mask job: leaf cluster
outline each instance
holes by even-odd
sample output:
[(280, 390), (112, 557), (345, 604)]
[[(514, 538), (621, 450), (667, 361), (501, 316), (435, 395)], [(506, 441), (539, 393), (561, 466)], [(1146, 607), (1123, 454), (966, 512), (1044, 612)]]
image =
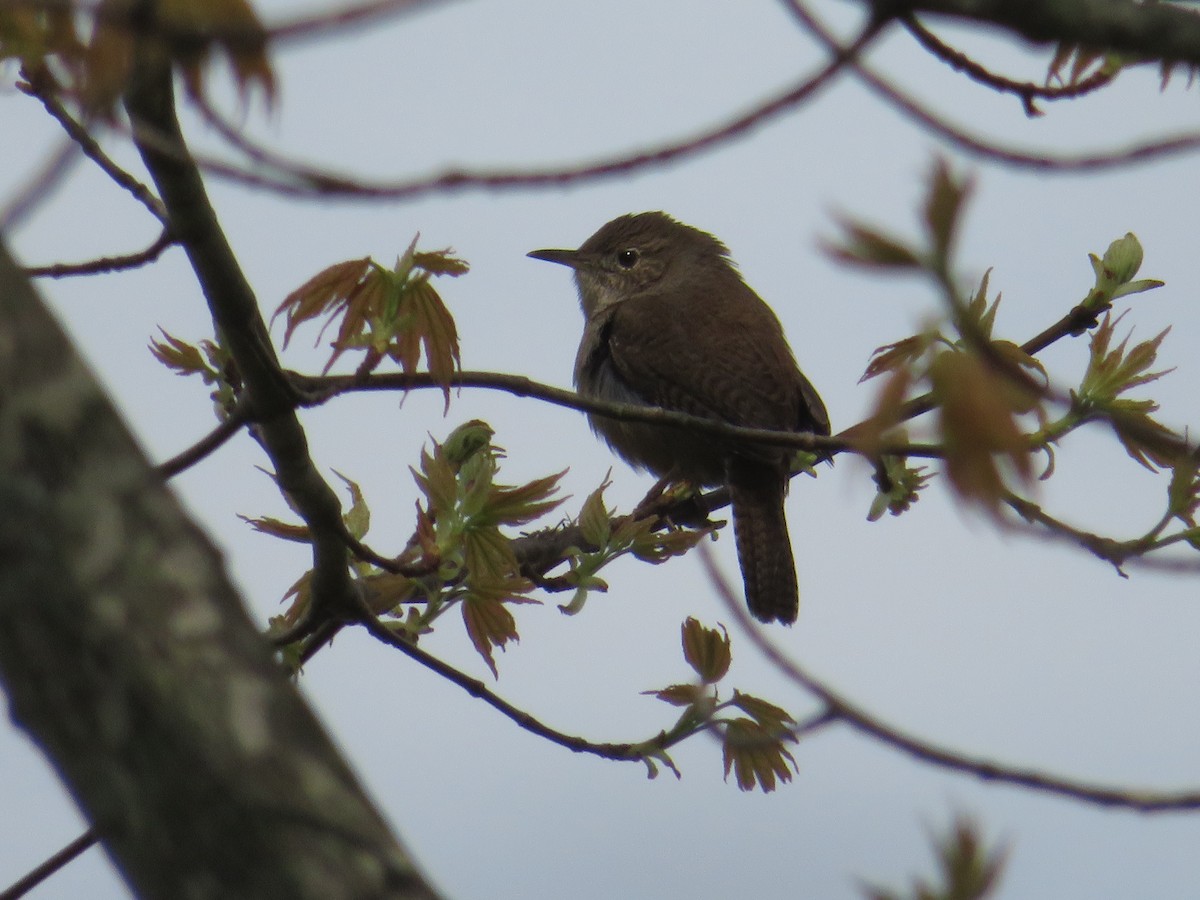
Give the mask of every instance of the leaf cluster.
[[(882, 379), (871, 416), (847, 434), (861, 453), (879, 459), (878, 492), (868, 516), (875, 520), (886, 510), (897, 514), (909, 508), (928, 479), (923, 471), (887, 455), (887, 447), (907, 442), (906, 422), (916, 413), (936, 411), (935, 429), (944, 472), (959, 495), (996, 516), (1011, 493), (1010, 483), (1028, 486), (1033, 474), (1031, 453), (1042, 450), (1047, 456), (1046, 476), (1053, 470), (1053, 444), (1091, 417), (1103, 417), (1114, 423), (1133, 458), (1166, 465), (1174, 434), (1148, 417), (1154, 402), (1117, 397), (1122, 393), (1153, 380), (1163, 373), (1147, 373), (1163, 335), (1127, 351), (1125, 342), (1109, 351), (1112, 323), (1106, 318), (1093, 339), (1091, 361), (1078, 389), (1062, 403), (1031, 347), (995, 335), (1001, 296), (989, 294), (990, 271), (984, 273), (976, 289), (965, 297), (954, 274), (953, 249), (971, 186), (940, 161), (933, 170), (922, 211), (923, 239), (914, 242), (856, 222), (843, 221), (843, 238), (829, 247), (830, 254), (845, 263), (875, 271), (898, 271), (924, 276), (936, 286), (947, 308), (944, 317), (916, 334), (875, 349), (861, 380)], [(1162, 282), (1136, 278), (1144, 253), (1134, 234), (1114, 240), (1102, 257), (1089, 253), (1095, 282), (1062, 325), (1061, 334), (1078, 334), (1094, 326), (1117, 299), (1156, 288)], [(1052, 406), (1067, 406), (1066, 415), (1052, 421)]]
[(137, 4), (124, 0), (104, 0), (89, 10), (91, 22), (64, 4), (45, 7), (19, 4), (0, 9), (0, 60), (18, 60), (26, 77), (42, 86), (53, 85), (63, 96), (74, 101), (86, 115), (113, 119), (117, 102), (130, 86), (137, 57), (167, 60), (177, 67), (190, 96), (203, 97), (205, 71), (213, 56), (219, 54), (229, 62), (235, 83), (244, 98), (257, 87), (270, 102), (275, 93), (275, 77), (267, 54), (268, 34), (247, 0), (160, 0), (151, 4)]
[(1005, 847), (987, 848), (977, 825), (969, 818), (959, 817), (948, 831), (940, 837), (931, 836), (938, 869), (936, 882), (916, 877), (908, 890), (896, 891), (874, 886), (864, 886), (863, 893), (866, 900), (985, 900), (996, 893), (1007, 856)]
[(561, 577), (561, 582), (573, 592), (571, 599), (559, 607), (562, 612), (573, 616), (581, 611), (591, 591), (607, 592), (608, 584), (598, 573), (618, 558), (628, 555), (652, 564), (658, 564), (687, 552), (715, 530), (715, 525), (686, 528), (661, 520), (657, 515), (641, 516), (619, 516), (604, 502), (604, 493), (611, 482), (606, 478), (585, 500), (577, 520), (583, 545), (570, 547), (567, 554), (568, 571)]
[(733, 773), (739, 789), (747, 792), (759, 788), (765, 793), (773, 792), (780, 783), (791, 782), (797, 763), (786, 745), (797, 741), (794, 731), (797, 723), (785, 710), (762, 699), (734, 689), (731, 698), (723, 701), (716, 685), (726, 677), (732, 660), (729, 635), (724, 627), (710, 628), (689, 617), (680, 628), (684, 658), (697, 677), (698, 681), (675, 684), (646, 693), (682, 710), (678, 722), (669, 734), (692, 733), (708, 728), (718, 735), (722, 742), (725, 777)]
[(228, 352), (216, 342), (204, 339), (195, 346), (173, 336), (160, 327), (163, 340), (151, 339), (149, 348), (153, 356), (166, 367), (180, 376), (198, 375), (206, 385), (212, 385), (213, 389), (210, 395), (219, 418), (224, 418), (235, 405), (238, 388)]
[(423, 352), (429, 372), (442, 387), (447, 409), (449, 404), (449, 379), (461, 364), (456, 323), (430, 279), (438, 275), (458, 276), (468, 271), (468, 265), (449, 250), (418, 252), (416, 237), (390, 270), (367, 258), (336, 263), (318, 273), (286, 297), (274, 314), (285, 318), (285, 348), (300, 324), (324, 318), (317, 342), (331, 324), (337, 322), (337, 332), (331, 344), (332, 352), (323, 370), (327, 373), (344, 353), (351, 350), (365, 353), (356, 373), (362, 376), (374, 370), (385, 357), (395, 360), (405, 372), (416, 372)]

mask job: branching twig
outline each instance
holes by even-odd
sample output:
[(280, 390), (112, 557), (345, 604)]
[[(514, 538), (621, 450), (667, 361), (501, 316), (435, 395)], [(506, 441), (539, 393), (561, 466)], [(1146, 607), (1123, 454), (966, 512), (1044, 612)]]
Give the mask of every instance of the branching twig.
[(915, 17), (909, 15), (900, 19), (906, 29), (928, 51), (956, 70), (962, 72), (977, 82), (998, 91), (1015, 94), (1021, 99), (1027, 115), (1034, 116), (1042, 114), (1035, 104), (1035, 99), (1049, 100), (1072, 99), (1088, 94), (1112, 82), (1115, 76), (1112, 72), (1101, 70), (1076, 83), (1057, 87), (1013, 80), (990, 71), (963, 53), (948, 45), (921, 24)]

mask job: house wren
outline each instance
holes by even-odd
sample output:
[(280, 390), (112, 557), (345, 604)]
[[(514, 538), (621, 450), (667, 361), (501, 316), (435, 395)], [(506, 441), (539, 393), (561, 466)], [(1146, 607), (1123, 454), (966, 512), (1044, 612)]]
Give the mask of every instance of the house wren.
[[(573, 268), (586, 322), (573, 376), (581, 395), (611, 401), (664, 408), (742, 426), (828, 435), (831, 427), (821, 398), (798, 368), (775, 314), (744, 282), (720, 240), (657, 211), (619, 217), (606, 224), (576, 250), (547, 249), (527, 255)], [(785, 448), (726, 439), (682, 428), (623, 421), (589, 413), (592, 428), (626, 461), (662, 477), (676, 478), (707, 486), (729, 486), (736, 543), (749, 610), (760, 621), (794, 623), (798, 610), (798, 588), (784, 508), (790, 452)]]

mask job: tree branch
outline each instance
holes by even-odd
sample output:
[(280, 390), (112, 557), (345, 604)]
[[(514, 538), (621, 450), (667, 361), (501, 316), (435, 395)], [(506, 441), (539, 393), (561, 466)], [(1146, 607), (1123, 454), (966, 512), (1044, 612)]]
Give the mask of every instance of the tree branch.
[(155, 260), (168, 248), (175, 243), (165, 228), (152, 244), (144, 250), (127, 255), (102, 257), (79, 263), (60, 263), (37, 267), (27, 267), (24, 271), (29, 277), (45, 277), (56, 278), (109, 273), (137, 268)]
[[(1125, 148), (1086, 154), (1063, 155), (1000, 146), (988, 139), (976, 137), (951, 124), (900, 90), (856, 60), (851, 67), (853, 72), (870, 88), (894, 107), (926, 129), (948, 141), (966, 153), (1015, 167), (1040, 171), (1065, 172), (1098, 171), (1142, 163), (1200, 148), (1200, 133), (1189, 132), (1136, 144)], [(838, 47), (835, 37), (799, 0), (784, 0), (785, 4), (806, 30), (827, 48)], [(1023, 8), (1039, 4), (1021, 3), (1012, 6)], [(1116, 0), (1115, 5), (1124, 5), (1124, 0)], [(1155, 4), (1154, 9), (1162, 9), (1165, 5)], [(1197, 51), (1200, 56), (1200, 42)]]
[(992, 72), (963, 53), (948, 45), (910, 15), (901, 19), (905, 29), (929, 52), (957, 71), (961, 71), (974, 81), (997, 91), (1014, 94), (1020, 98), (1027, 114), (1031, 116), (1041, 115), (1041, 111), (1035, 106), (1035, 99), (1050, 100), (1073, 99), (1095, 91), (1111, 83), (1116, 75), (1103, 69), (1077, 83), (1053, 87), (1026, 81), (1020, 82)]
[[(644, 168), (657, 166), (705, 151), (745, 134), (810, 99), (877, 37), (882, 24), (870, 23), (850, 45), (830, 44), (831, 61), (795, 86), (727, 122), (687, 138), (678, 139), (641, 153), (623, 153), (597, 163), (492, 172), (453, 169), (430, 177), (398, 181), (368, 181), (301, 164), (253, 144), (225, 122), (220, 130), (238, 135), (232, 143), (273, 174), (249, 172), (225, 162), (209, 158), (200, 159), (201, 166), (214, 175), (287, 195), (346, 196), (377, 200), (413, 200), (435, 193), (449, 193), (470, 188), (494, 190), (560, 186), (609, 177), (627, 175)], [(213, 111), (209, 110), (215, 123), (224, 121)]]
[(56, 873), (97, 843), (98, 839), (94, 830), (89, 829), (20, 878), (6, 889), (0, 892), (0, 900), (18, 900)]
[(472, 696), (483, 701), (525, 730), (575, 752), (586, 753), (617, 761), (643, 761), (648, 750), (664, 750), (689, 736), (692, 732), (669, 735), (665, 731), (643, 743), (624, 743), (594, 742), (553, 729), (531, 715), (502, 699), (481, 681), (453, 667), (394, 633), (373, 617), (367, 617), (360, 623), (376, 639), (398, 650), (423, 666), (440, 675), (460, 687)]
[(886, 723), (853, 703), (812, 675), (778, 647), (748, 615), (717, 566), (709, 548), (701, 545), (699, 552), (711, 582), (729, 611), (758, 650), (785, 676), (823, 702), (831, 714), (853, 729), (876, 739), (888, 746), (924, 763), (973, 776), (985, 781), (1004, 783), (1103, 807), (1132, 809), (1141, 812), (1176, 812), (1200, 809), (1200, 791), (1156, 791), (1095, 785), (1045, 774), (1035, 770), (1010, 766), (952, 751), (912, 736)]
[[(278, 482), (312, 533), (314, 560), (312, 585), (315, 618), (353, 613), (357, 598), (348, 573), (349, 555), (342, 537), (341, 506), (336, 493), (320, 475), (309, 454), (306, 436), (295, 413), (295, 396), (290, 381), (281, 369), (255, 297), (221, 229), (198, 172), (187, 151), (175, 112), (171, 72), (163, 60), (149, 61), (147, 48), (141, 47), (125, 103), (134, 127), (134, 140), (168, 210), (171, 231), (186, 252), (210, 308), (220, 342), (229, 351), (250, 404), (256, 426), (255, 435), (271, 459)], [(163, 138), (172, 145), (169, 153), (159, 148)], [(148, 132), (158, 136), (153, 143), (142, 139)]]
[(147, 187), (115, 163), (102, 149), (86, 128), (74, 119), (56, 96), (56, 87), (50, 80), (49, 74), (45, 70), (35, 73), (24, 72), (27, 81), (17, 86), (24, 92), (40, 101), (45, 109), (60, 125), (66, 134), (79, 148), (93, 162), (119, 186), (124, 189), (150, 212), (166, 228), (169, 224), (167, 213), (161, 201), (151, 193)]
[[(1200, 17), (1193, 11), (1172, 3), (1144, 3), (1131, 0), (1043, 0), (1039, 2), (1014, 2), (1010, 0), (905, 0), (904, 7), (910, 12), (926, 12), (958, 20), (997, 26), (1035, 43), (1057, 43), (1081, 45), (1093, 49), (1108, 49), (1145, 58), (1200, 64)], [(867, 0), (871, 6), (879, 0)]]

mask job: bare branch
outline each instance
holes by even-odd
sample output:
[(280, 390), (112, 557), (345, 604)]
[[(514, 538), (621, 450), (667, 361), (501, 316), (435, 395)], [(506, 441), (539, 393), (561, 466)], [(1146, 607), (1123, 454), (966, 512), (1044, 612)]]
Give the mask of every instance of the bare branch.
[(1021, 82), (993, 73), (969, 57), (944, 42), (910, 15), (901, 20), (907, 31), (927, 50), (952, 68), (965, 74), (974, 81), (998, 91), (1015, 94), (1021, 99), (1027, 115), (1034, 116), (1042, 114), (1035, 104), (1035, 99), (1050, 100), (1072, 99), (1085, 95), (1111, 83), (1116, 74), (1102, 70), (1074, 84), (1051, 86), (1026, 81)]
[(37, 267), (25, 267), (24, 272), (31, 277), (44, 277), (57, 278), (108, 273), (133, 269), (154, 261), (168, 248), (175, 243), (165, 228), (152, 244), (144, 250), (125, 255), (102, 257), (78, 263), (60, 263)]
[(39, 203), (43, 201), (66, 176), (79, 155), (79, 148), (69, 140), (63, 140), (56, 151), (46, 160), (41, 169), (0, 211), (0, 234), (13, 230)]
[[(202, 167), (216, 176), (287, 195), (308, 196), (345, 196), (373, 200), (412, 200), (436, 193), (448, 193), (471, 188), (495, 190), (562, 186), (607, 177), (627, 175), (641, 169), (668, 163), (705, 151), (743, 135), (810, 99), (877, 37), (881, 26), (872, 22), (850, 45), (829, 44), (831, 59), (820, 70), (779, 95), (726, 122), (690, 137), (678, 139), (644, 152), (622, 154), (597, 163), (507, 171), (450, 170), (434, 176), (395, 182), (371, 182), (304, 165), (254, 145), (240, 134), (234, 144), (271, 173), (248, 171), (213, 158), (198, 158)], [(221, 132), (236, 134), (236, 130), (209, 109)]]
[(1145, 58), (1200, 64), (1200, 17), (1192, 10), (1173, 3), (1144, 3), (1133, 0), (1052, 0), (1048, 2), (1013, 2), (1009, 0), (916, 0), (904, 4), (908, 11), (932, 13), (950, 18), (1000, 26), (1035, 43), (1065, 43), (1112, 50)]
[(243, 427), (249, 423), (249, 403), (242, 402), (212, 431), (196, 443), (170, 459), (158, 464), (155, 468), (157, 473), (165, 479), (171, 478), (201, 461), (221, 447)]
[(1008, 784), (1104, 807), (1129, 809), (1144, 812), (1174, 812), (1200, 809), (1200, 791), (1156, 791), (1095, 785), (1045, 774), (1035, 770), (1010, 766), (946, 749), (908, 734), (886, 723), (845, 698), (810, 673), (778, 647), (748, 615), (716, 564), (710, 549), (702, 544), (699, 552), (711, 582), (728, 609), (755, 646), (782, 674), (823, 702), (831, 714), (855, 730), (875, 738), (888, 746), (922, 762), (975, 777), (985, 781)]
[(90, 159), (118, 185), (128, 192), (165, 226), (169, 224), (166, 211), (161, 201), (143, 184), (115, 163), (102, 149), (86, 128), (74, 119), (55, 95), (54, 86), (48, 82), (48, 76), (44, 71), (34, 76), (25, 73), (27, 80), (19, 86), (24, 92), (40, 101), (46, 110), (61, 126), (69, 138), (77, 145), (84, 155)]
[(687, 737), (691, 732), (669, 736), (664, 732), (644, 743), (598, 743), (554, 729), (499, 697), (481, 681), (453, 667), (394, 633), (376, 619), (371, 617), (360, 623), (376, 639), (397, 649), (417, 662), (462, 688), (468, 693), (491, 706), (523, 729), (573, 751), (587, 753), (613, 760), (642, 761), (648, 750), (663, 750)]
[[(948, 141), (964, 152), (1018, 168), (1056, 172), (1100, 171), (1153, 161), (1172, 155), (1200, 149), (1200, 132), (1188, 132), (1144, 142), (1123, 148), (1087, 154), (1058, 155), (1047, 152), (1003, 147), (990, 140), (973, 136), (958, 126), (951, 124), (862, 64), (854, 60), (851, 67), (855, 74), (876, 93), (904, 114), (928, 130)], [(785, 0), (785, 5), (817, 40), (830, 49), (838, 46), (833, 34), (810, 13), (799, 0)], [(1024, 8), (1030, 4), (1016, 4)], [(1155, 5), (1156, 10), (1166, 5)]]

